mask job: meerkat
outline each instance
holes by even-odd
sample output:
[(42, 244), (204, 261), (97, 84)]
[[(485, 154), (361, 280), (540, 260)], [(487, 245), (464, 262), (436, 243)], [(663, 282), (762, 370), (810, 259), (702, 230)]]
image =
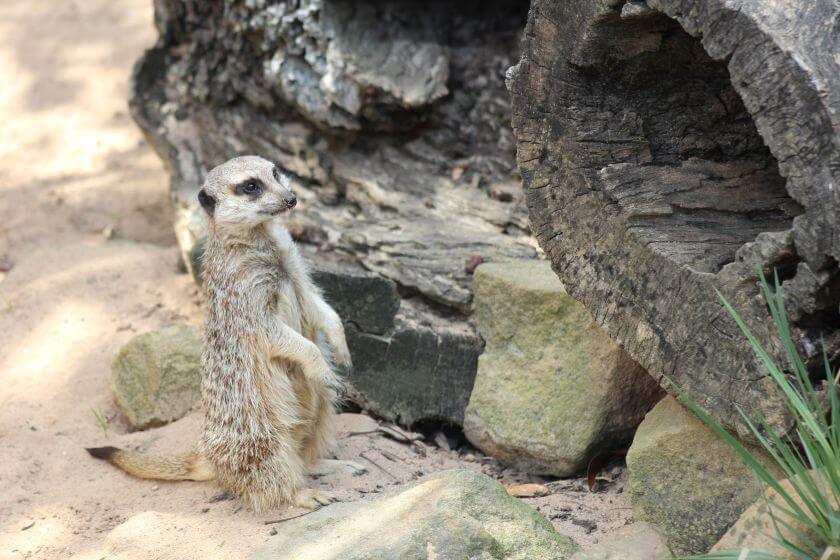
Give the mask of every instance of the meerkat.
[(297, 203), (289, 178), (270, 162), (256, 155), (231, 159), (209, 171), (197, 197), (210, 222), (203, 260), (203, 279), (209, 303), (202, 360), (204, 375), (202, 388), (205, 417), (202, 437), (194, 450), (176, 457), (154, 457), (110, 447), (89, 449), (92, 456), (108, 461), (132, 475), (143, 478), (174, 480), (215, 480), (227, 490), (238, 495), (258, 511), (286, 504), (314, 509), (331, 501), (328, 494), (304, 487), (304, 474), (323, 474), (342, 467), (359, 474), (365, 468), (355, 463), (325, 459), (335, 445), (335, 407), (342, 384), (332, 364), (350, 369), (351, 361), (341, 320), (317, 289), (281, 217)]

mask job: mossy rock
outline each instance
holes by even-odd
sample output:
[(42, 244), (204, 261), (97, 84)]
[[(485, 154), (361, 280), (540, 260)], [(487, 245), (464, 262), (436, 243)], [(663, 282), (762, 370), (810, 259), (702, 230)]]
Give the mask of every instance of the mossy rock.
[(479, 358), (476, 379), (465, 416), (465, 434), (474, 445), (503, 462), (534, 473), (567, 476), (584, 468), (595, 451), (626, 445), (645, 413), (662, 396), (658, 384), (599, 328), (587, 310), (567, 293), (548, 262), (535, 260), (483, 264), (476, 269), (473, 283), (476, 324), (486, 342), (485, 351)]
[(182, 417), (199, 401), (201, 394), (201, 337), (195, 329), (183, 325), (167, 327), (161, 330), (140, 334), (128, 342), (115, 356), (112, 365), (111, 386), (116, 403), (133, 428), (140, 429), (163, 425)]
[[(655, 406), (640, 425), (627, 456), (630, 489), (635, 517), (655, 524), (661, 528), (673, 551), (679, 555), (704, 554), (760, 495), (762, 486), (747, 464), (710, 428), (674, 398), (669, 396)], [(758, 448), (749, 447), (770, 469), (773, 460)]]
[(281, 530), (250, 558), (256, 560), (436, 560), (567, 560), (577, 547), (572, 541), (555, 530), (549, 521), (522, 501), (507, 495), (503, 486), (485, 475), (464, 470), (451, 470), (433, 474), (395, 488), (372, 500), (333, 504), (314, 513), (284, 523)]

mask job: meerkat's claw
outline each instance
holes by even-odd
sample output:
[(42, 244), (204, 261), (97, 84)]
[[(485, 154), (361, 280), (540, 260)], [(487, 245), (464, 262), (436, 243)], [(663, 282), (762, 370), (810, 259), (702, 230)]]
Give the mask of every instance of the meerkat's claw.
[(334, 499), (332, 495), (324, 491), (311, 489), (301, 489), (296, 495), (294, 501), (294, 506), (309, 509), (317, 509), (323, 506), (329, 505)]

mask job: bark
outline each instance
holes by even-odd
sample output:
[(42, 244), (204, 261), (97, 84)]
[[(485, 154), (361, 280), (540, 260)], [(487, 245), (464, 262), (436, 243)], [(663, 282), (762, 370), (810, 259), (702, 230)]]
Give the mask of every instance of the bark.
[(650, 0), (646, 3), (617, 0), (533, 0), (524, 37), (522, 59), (509, 75), (518, 157), (533, 231), (569, 292), (588, 307), (603, 328), (670, 391), (666, 376), (726, 426), (743, 429), (736, 407), (763, 413), (777, 427), (786, 423), (766, 372), (755, 362), (753, 352), (717, 298), (715, 289), (732, 301), (761, 341), (782, 360), (765, 304), (759, 296), (755, 261), (765, 273), (780, 272), (795, 338), (815, 372), (821, 370), (821, 336), (836, 364), (840, 340), (840, 83), (838, 5), (830, 0)]

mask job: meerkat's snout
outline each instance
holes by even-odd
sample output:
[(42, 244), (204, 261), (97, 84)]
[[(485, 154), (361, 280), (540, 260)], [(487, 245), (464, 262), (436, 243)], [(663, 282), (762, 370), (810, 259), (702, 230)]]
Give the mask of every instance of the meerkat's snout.
[(277, 215), (296, 206), (297, 202), (296, 196), (289, 191), (288, 194), (283, 195), (278, 203), (269, 205), (261, 212), (273, 215), (271, 216)]

